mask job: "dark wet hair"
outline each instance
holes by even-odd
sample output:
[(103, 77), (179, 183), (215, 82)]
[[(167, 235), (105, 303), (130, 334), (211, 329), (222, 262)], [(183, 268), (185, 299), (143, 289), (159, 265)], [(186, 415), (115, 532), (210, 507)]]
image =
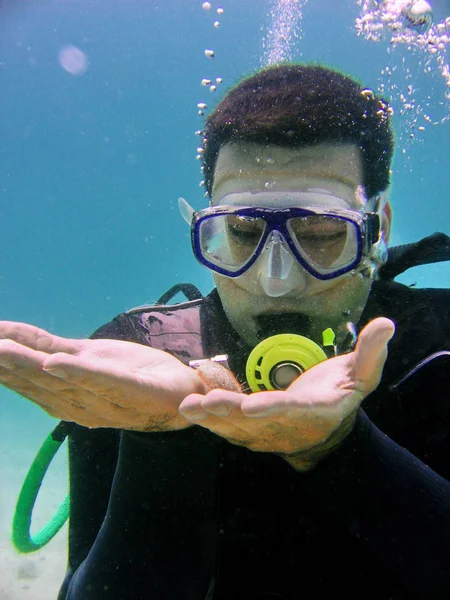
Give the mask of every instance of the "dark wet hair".
[(295, 148), (327, 142), (356, 144), (361, 150), (363, 165), (363, 184), (368, 198), (374, 197), (387, 188), (389, 184), (390, 170), (394, 147), (393, 136), (390, 124), (390, 110), (386, 101), (363, 86), (356, 80), (335, 70), (320, 65), (284, 64), (263, 69), (250, 76), (231, 89), (207, 119), (204, 130), (203, 175), (207, 192), (211, 197), (216, 162), (220, 148), (228, 142), (244, 141)]

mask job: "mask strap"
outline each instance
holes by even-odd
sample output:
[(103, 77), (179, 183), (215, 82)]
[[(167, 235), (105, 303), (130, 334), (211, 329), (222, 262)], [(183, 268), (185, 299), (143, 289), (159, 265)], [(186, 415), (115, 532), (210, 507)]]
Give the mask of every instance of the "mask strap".
[(181, 215), (183, 219), (187, 222), (189, 226), (192, 224), (193, 217), (195, 213), (195, 211), (194, 210), (184, 198), (180, 197), (179, 199), (178, 197), (178, 207)]
[(388, 196), (386, 190), (380, 194), (371, 198), (371, 199), (367, 201), (366, 205), (364, 207), (364, 212), (369, 213), (367, 212), (378, 213), (380, 216), (381, 221), (381, 214), (388, 200)]

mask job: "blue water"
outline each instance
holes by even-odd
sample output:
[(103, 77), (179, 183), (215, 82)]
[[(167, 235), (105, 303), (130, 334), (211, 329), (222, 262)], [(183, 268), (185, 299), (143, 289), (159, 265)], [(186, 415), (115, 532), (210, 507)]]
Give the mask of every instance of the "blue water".
[[(211, 277), (191, 257), (188, 228), (177, 212), (177, 198), (182, 195), (196, 208), (204, 207), (195, 131), (203, 126), (196, 107), (200, 100), (212, 107), (229, 87), (261, 65), (263, 39), (269, 34), (271, 1), (223, 0), (224, 15), (202, 9), (202, 0), (90, 0), (37, 0), (33, 2), (3, 1), (0, 10), (0, 319), (28, 322), (63, 336), (83, 337), (124, 309), (155, 300), (170, 286), (181, 281), (195, 282), (206, 294), (212, 287)], [(297, 60), (325, 62), (362, 79), (368, 87), (378, 88), (386, 66), (396, 67), (391, 77), (383, 79), (393, 93), (398, 149), (394, 161), (391, 200), (394, 210), (393, 244), (410, 242), (439, 230), (450, 234), (448, 195), (450, 180), (448, 164), (450, 122), (428, 126), (411, 140), (407, 121), (399, 113), (398, 89), (413, 83), (415, 103), (436, 122), (444, 120), (450, 109), (444, 98), (445, 86), (433, 63), (430, 73), (424, 73), (424, 58), (403, 48), (389, 53), (389, 44), (370, 42), (356, 35), (354, 23), (359, 11), (356, 1), (310, 0), (304, 8), (300, 39), (292, 42), (292, 56)], [(10, 461), (10, 456), (33, 456), (42, 437), (53, 427), (53, 420), (13, 393), (0, 389), (0, 460)], [(450, 279), (450, 264), (415, 268), (400, 279), (421, 286), (447, 286)], [(70, 44), (81, 50), (89, 60), (85, 74), (72, 75), (58, 61), (60, 49)], [(16, 480), (1, 497), (0, 512), (11, 513), (11, 495), (17, 494)], [(199, 84), (203, 77), (224, 79), (214, 94)], [(435, 2), (435, 20), (440, 21), (450, 14), (446, 0)], [(17, 463), (18, 480), (27, 472), (22, 460)], [(204, 48), (214, 48), (215, 59), (204, 57)], [(413, 79), (405, 80), (405, 69), (409, 68)], [(0, 538), (10, 534), (4, 523)], [(220, 19), (221, 28), (212, 27), (215, 19)]]

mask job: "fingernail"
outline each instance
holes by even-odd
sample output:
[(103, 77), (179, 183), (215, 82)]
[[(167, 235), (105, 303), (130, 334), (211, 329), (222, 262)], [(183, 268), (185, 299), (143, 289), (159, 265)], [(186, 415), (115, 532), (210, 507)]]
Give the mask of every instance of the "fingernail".
[(220, 405), (207, 409), (208, 412), (216, 416), (223, 417), (227, 416), (230, 412), (230, 408), (225, 405)]
[(56, 368), (49, 368), (47, 369), (43, 368), (43, 371), (47, 373), (52, 376), (59, 378), (64, 379), (68, 377), (67, 373), (62, 369), (58, 367), (54, 367)]
[(9, 360), (4, 358), (0, 358), (0, 367), (2, 367), (6, 369), (13, 369), (14, 367), (14, 363), (13, 363)]

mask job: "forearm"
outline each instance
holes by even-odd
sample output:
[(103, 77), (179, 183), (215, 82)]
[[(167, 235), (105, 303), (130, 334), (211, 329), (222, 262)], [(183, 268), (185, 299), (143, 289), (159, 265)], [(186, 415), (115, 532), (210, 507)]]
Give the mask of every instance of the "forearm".
[(385, 435), (370, 422), (364, 412), (360, 411), (352, 432), (339, 449), (309, 473), (299, 475), (302, 479), (301, 484), (324, 505), (404, 581), (411, 589), (427, 598), (450, 598), (450, 578), (448, 574), (448, 558), (450, 554), (450, 483), (441, 477), (406, 450)]

